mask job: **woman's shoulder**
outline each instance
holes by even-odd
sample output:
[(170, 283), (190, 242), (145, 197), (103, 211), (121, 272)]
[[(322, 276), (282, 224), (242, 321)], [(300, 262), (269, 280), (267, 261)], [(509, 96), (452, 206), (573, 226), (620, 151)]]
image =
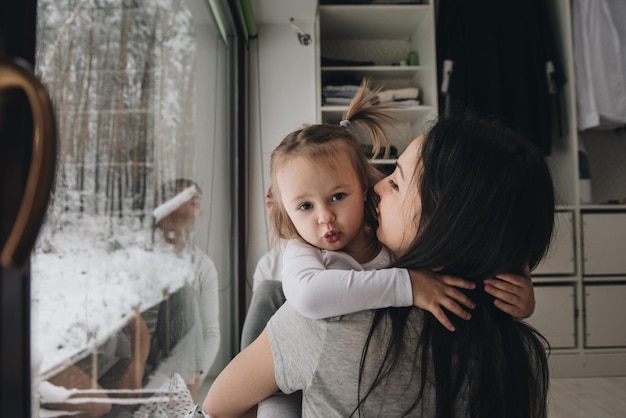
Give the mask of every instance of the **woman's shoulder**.
[[(341, 330), (346, 331), (351, 328), (359, 330), (368, 328), (374, 314), (373, 310), (362, 311), (344, 315), (320, 319), (314, 319), (306, 317), (298, 312), (286, 301), (273, 316), (268, 324), (268, 330), (276, 334), (280, 334), (282, 338), (287, 337), (286, 333), (290, 333), (289, 338), (308, 338), (312, 335), (317, 335), (317, 338), (323, 339), (329, 330)], [(293, 334), (302, 334), (298, 336)]]

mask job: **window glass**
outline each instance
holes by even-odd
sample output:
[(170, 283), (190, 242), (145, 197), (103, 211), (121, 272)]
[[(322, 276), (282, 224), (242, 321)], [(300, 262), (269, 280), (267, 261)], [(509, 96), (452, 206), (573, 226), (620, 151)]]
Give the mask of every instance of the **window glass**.
[(228, 52), (205, 2), (177, 0), (39, 0), (38, 17), (37, 73), (48, 89), (54, 104), (60, 141), (56, 185), (48, 216), (32, 259), (33, 363), (37, 416), (64, 416), (79, 411), (82, 415), (115, 417), (182, 416), (194, 404), (203, 400), (203, 380), (220, 369), (230, 353), (230, 287), (231, 231), (228, 130)]

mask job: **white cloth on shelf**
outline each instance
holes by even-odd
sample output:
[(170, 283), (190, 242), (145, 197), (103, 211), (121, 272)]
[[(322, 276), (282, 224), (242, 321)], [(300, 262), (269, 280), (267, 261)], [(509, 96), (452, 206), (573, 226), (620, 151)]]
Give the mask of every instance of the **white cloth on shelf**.
[(574, 54), (578, 119), (578, 130), (593, 128), (611, 128), (626, 124), (626, 3), (622, 0), (574, 0), (572, 5)]
[(381, 91), (377, 93), (377, 98), (380, 103), (412, 99), (417, 99), (419, 96), (419, 89), (415, 87), (406, 87), (408, 88), (390, 89)]

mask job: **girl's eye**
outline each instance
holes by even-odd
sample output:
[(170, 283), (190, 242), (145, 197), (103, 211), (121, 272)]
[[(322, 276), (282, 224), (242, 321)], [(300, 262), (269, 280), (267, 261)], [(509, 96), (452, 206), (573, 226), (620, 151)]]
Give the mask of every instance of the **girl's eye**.
[(309, 203), (304, 203), (299, 206), (298, 205), (298, 210), (306, 211), (307, 210), (311, 208), (313, 206)]
[(338, 194), (334, 194), (331, 198), (331, 202), (335, 202), (343, 199), (346, 195), (345, 193), (336, 193)]
[(388, 181), (392, 189), (397, 190), (395, 191), (399, 190), (399, 188), (397, 184), (394, 180), (391, 179), (389, 180)]

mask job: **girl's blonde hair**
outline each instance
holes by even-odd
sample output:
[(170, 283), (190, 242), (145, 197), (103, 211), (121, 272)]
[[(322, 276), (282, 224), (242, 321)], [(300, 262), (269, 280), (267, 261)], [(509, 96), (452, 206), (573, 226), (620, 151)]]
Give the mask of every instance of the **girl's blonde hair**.
[(274, 196), (274, 206), (270, 219), (276, 235), (282, 239), (301, 239), (295, 227), (286, 212), (276, 178), (276, 173), (283, 162), (295, 157), (302, 157), (328, 165), (334, 169), (339, 169), (347, 163), (340, 158), (346, 154), (366, 194), (365, 213), (365, 226), (374, 229), (377, 225), (376, 208), (377, 204), (376, 195), (372, 188), (384, 176), (369, 161), (360, 141), (352, 132), (351, 125), (355, 123), (361, 124), (371, 133), (373, 158), (379, 153), (383, 144), (385, 149), (385, 157), (388, 153), (389, 141), (383, 125), (394, 122), (394, 118), (385, 113), (391, 106), (375, 105), (376, 95), (380, 89), (371, 91), (369, 80), (364, 79), (344, 116), (340, 124), (332, 125), (327, 123), (308, 125), (288, 134), (274, 150), (270, 160), (270, 172)]

